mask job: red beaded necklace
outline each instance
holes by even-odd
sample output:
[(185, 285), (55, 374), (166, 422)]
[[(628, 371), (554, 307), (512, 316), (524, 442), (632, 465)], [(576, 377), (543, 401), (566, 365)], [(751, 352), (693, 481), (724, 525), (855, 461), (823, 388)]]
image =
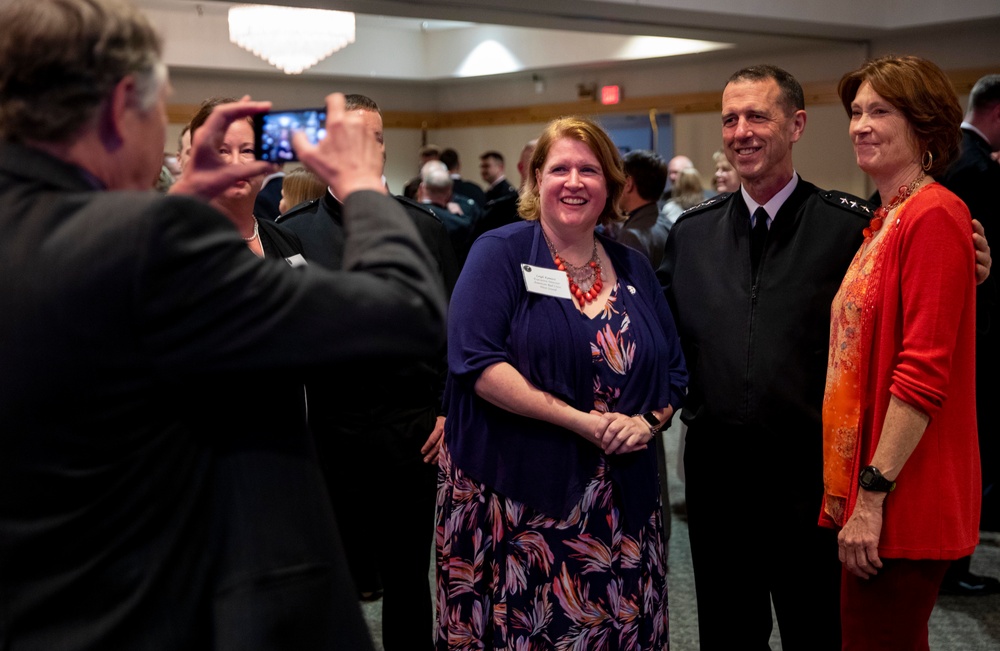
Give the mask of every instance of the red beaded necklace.
[[(595, 300), (602, 290), (602, 269), (597, 248), (597, 241), (595, 236), (592, 255), (589, 261), (582, 266), (576, 266), (564, 260), (558, 253), (543, 229), (543, 235), (558, 270), (566, 272), (571, 293), (581, 308)], [(582, 290), (581, 286), (587, 286), (586, 290)]]
[(864, 229), (863, 232), (865, 238), (872, 238), (881, 228), (889, 213), (896, 208), (908, 198), (926, 177), (923, 171), (907, 186), (899, 186), (898, 193), (888, 204), (884, 204), (875, 210), (874, 215), (870, 221), (869, 226)]

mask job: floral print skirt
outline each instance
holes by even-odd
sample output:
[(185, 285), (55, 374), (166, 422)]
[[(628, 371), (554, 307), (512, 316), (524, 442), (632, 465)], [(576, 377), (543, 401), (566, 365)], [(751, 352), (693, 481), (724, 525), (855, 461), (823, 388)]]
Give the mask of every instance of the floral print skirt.
[(666, 570), (660, 505), (636, 531), (624, 531), (615, 490), (603, 458), (568, 520), (560, 520), (540, 513), (473, 480), (453, 465), (446, 446), (440, 458), (436, 522), (437, 602), (436, 651), (483, 650), (536, 651), (549, 650), (620, 651), (668, 649), (669, 643)]

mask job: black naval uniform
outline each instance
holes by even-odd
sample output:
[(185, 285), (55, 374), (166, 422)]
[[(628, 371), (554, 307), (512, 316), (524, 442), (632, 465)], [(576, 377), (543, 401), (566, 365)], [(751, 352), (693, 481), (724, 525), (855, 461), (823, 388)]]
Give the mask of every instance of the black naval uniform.
[(690, 375), (689, 391), (681, 417), (688, 427), (685, 449), (686, 501), (695, 578), (702, 650), (766, 648), (772, 627), (770, 597), (774, 600), (784, 650), (840, 649), (839, 602), (840, 567), (835, 532), (817, 526), (823, 488), (821, 411), (828, 355), (831, 302), (861, 241), (872, 209), (861, 199), (838, 192), (824, 191), (800, 178), (793, 192), (777, 212), (768, 231), (756, 281), (751, 280), (749, 211), (741, 192), (718, 195), (684, 213), (671, 229), (659, 275), (676, 321)]
[[(384, 364), (373, 363), (344, 369), (342, 375), (312, 379), (307, 383), (308, 417), (354, 580), (361, 591), (373, 591), (382, 584), (382, 637), (385, 650), (428, 651), (432, 649), (433, 608), (428, 583), (433, 536), (437, 465), (424, 463), (420, 450), (442, 412), (442, 397), (446, 368), (446, 352), (443, 348), (438, 358), (418, 360), (385, 360)], [(333, 269), (341, 268), (344, 237), (341, 205), (328, 191), (323, 198), (300, 205), (282, 216), (278, 223), (299, 236), (307, 262)], [(396, 196), (416, 225), (424, 243), (438, 263), (442, 282), (449, 298), (458, 274), (458, 263), (442, 222), (424, 206), (404, 197)]]

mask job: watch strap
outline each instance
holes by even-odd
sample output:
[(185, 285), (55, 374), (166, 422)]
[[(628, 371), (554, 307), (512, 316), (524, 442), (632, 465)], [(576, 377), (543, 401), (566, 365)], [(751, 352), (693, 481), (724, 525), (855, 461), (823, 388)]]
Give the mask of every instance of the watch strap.
[(884, 477), (879, 469), (874, 466), (870, 465), (863, 468), (859, 474), (859, 483), (860, 487), (869, 491), (890, 493), (896, 488), (896, 481), (891, 481)]
[(654, 434), (658, 434), (662, 426), (662, 425), (656, 415), (652, 412), (648, 412), (641, 414), (641, 418), (645, 421), (650, 428), (651, 432)]

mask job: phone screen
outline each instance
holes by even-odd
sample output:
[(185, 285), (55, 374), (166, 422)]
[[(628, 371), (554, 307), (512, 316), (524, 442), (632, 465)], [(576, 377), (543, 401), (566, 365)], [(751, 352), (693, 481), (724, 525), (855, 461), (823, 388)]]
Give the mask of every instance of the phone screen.
[(296, 161), (297, 157), (291, 145), (292, 135), (295, 131), (303, 131), (311, 142), (315, 144), (326, 136), (325, 124), (326, 116), (325, 109), (301, 109), (295, 110), (275, 111), (254, 115), (255, 154), (258, 160), (278, 163)]

